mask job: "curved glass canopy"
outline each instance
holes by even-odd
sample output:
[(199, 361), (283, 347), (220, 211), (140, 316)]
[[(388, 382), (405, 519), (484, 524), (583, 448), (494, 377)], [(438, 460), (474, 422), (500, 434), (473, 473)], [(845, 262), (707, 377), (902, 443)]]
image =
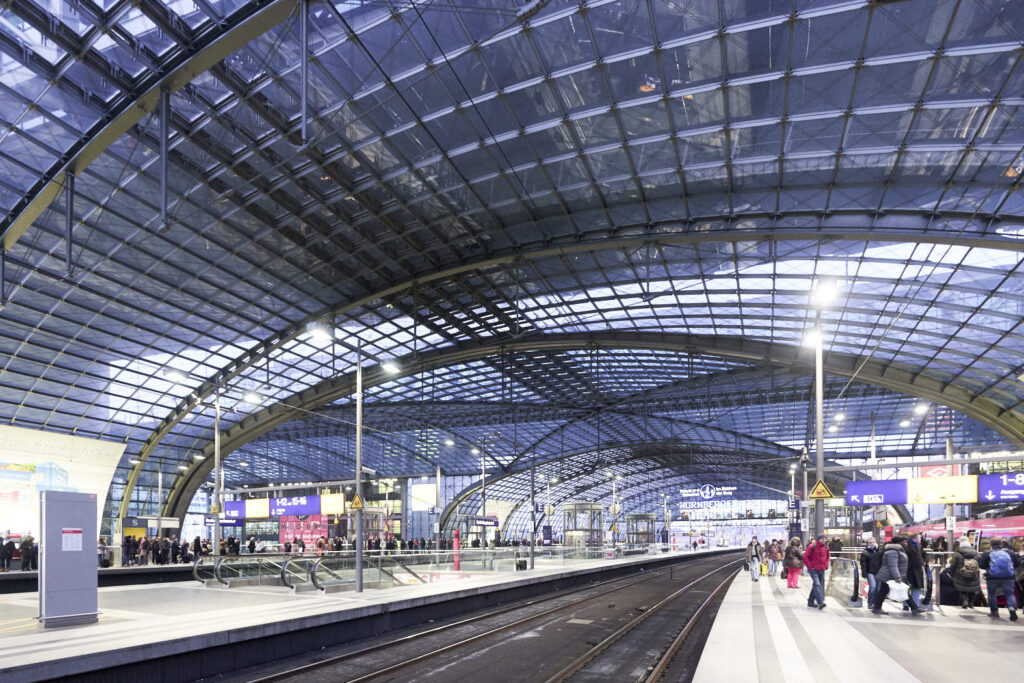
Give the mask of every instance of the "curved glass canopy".
[[(231, 476), (239, 483), (348, 474), (351, 375), (359, 344), (368, 370), (398, 359), (401, 373), (372, 380), (367, 416), (385, 426), (368, 440), (368, 456), (390, 474), (420, 473), (438, 461), (452, 474), (475, 471), (474, 459), (446, 453), (445, 440), (484, 449), (498, 472), (523, 467), (523, 454), (561, 458), (551, 435), (560, 431), (576, 454), (601, 444), (667, 441), (777, 453), (807, 445), (807, 356), (801, 344), (819, 314), (808, 295), (818, 282), (833, 282), (839, 297), (822, 311), (831, 410), (848, 418), (825, 445), (837, 458), (864, 452), (871, 414), (895, 453), (931, 448), (951, 434), (967, 446), (1024, 442), (1022, 235), (1024, 12), (1019, 3), (662, 0), (410, 3), (309, 1), (306, 46), (301, 43), (302, 3), (291, 0), (30, 0), (0, 9), (0, 202), (4, 250), (0, 319), (0, 418), (12, 424), (127, 442), (110, 497), (111, 514), (143, 511), (158, 471), (178, 470), (182, 495), (204, 480), (218, 386), (230, 451)], [(898, 425), (915, 401), (936, 405), (908, 429)], [(160, 117), (160, 90), (167, 92), (168, 117)]]

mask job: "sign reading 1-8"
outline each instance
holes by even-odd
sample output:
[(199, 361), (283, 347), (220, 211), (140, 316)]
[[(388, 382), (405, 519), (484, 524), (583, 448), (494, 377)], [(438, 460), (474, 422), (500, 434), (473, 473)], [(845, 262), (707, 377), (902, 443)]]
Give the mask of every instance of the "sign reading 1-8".
[(1024, 472), (1010, 473), (978, 475), (978, 502), (1005, 502), (1024, 501)]

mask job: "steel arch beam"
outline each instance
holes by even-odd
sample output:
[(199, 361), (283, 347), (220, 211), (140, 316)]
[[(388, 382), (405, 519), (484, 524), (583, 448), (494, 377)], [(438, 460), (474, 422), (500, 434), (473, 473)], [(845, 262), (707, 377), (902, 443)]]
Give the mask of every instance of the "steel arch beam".
[(147, 114), (156, 110), (162, 88), (175, 92), (256, 38), (286, 21), (296, 7), (296, 0), (250, 0), (247, 4), (224, 22), (221, 28), (203, 39), (191, 50), (185, 50), (161, 72), (156, 72), (142, 84), (137, 92), (129, 93), (118, 106), (77, 141), (57, 163), (45, 172), (39, 181), (24, 194), (24, 199), (12, 209), (8, 219), (0, 225), (0, 245), (9, 250), (39, 216), (46, 210), (63, 187), (67, 173), (80, 173)]
[[(198, 405), (213, 394), (217, 385), (223, 386), (304, 333), (308, 323), (346, 314), (376, 301), (411, 291), (419, 286), (475, 271), (525, 260), (529, 261), (560, 255), (570, 255), (592, 251), (636, 248), (651, 244), (669, 246), (717, 242), (730, 243), (764, 240), (777, 241), (815, 240), (824, 242), (848, 240), (893, 243), (913, 242), (925, 244), (954, 245), (1024, 252), (1024, 241), (1002, 238), (958, 236), (933, 232), (908, 232), (870, 227), (871, 219), (861, 226), (858, 219), (867, 219), (866, 214), (837, 212), (823, 221), (823, 228), (803, 230), (788, 229), (734, 230), (699, 232), (697, 223), (672, 221), (661, 225), (620, 226), (622, 232), (631, 236), (586, 240), (528, 251), (494, 255), (424, 274), (371, 293), (342, 305), (323, 310), (266, 339), (233, 361), (182, 401), (162, 419), (143, 445), (137, 458), (139, 462), (129, 474), (118, 517), (126, 515), (128, 500), (145, 462), (167, 435)], [(1013, 439), (1015, 443), (1024, 443), (1024, 424), (1020, 424)], [(660, 233), (650, 231), (670, 225), (686, 232)]]
[[(786, 367), (795, 372), (809, 374), (813, 372), (813, 361), (809, 351), (799, 346), (732, 337), (640, 332), (601, 332), (597, 333), (536, 334), (509, 341), (494, 340), (467, 342), (404, 360), (399, 374), (386, 374), (379, 367), (364, 371), (364, 386), (368, 388), (399, 378), (510, 351), (561, 351), (595, 348), (643, 349), (718, 356), (758, 364)], [(836, 352), (827, 352), (824, 357), (825, 373), (849, 378), (944, 405), (975, 419), (1001, 434), (1017, 447), (1024, 447), (1024, 420), (990, 400), (973, 394), (965, 389), (898, 366)], [(225, 432), (222, 441), (222, 457), (273, 428), (354, 392), (354, 372), (322, 382), (243, 419)], [(213, 468), (212, 458), (206, 457), (177, 479), (171, 493), (174, 498), (190, 497)], [(213, 451), (209, 443), (202, 452), (208, 457)], [(170, 495), (164, 511), (170, 511), (172, 500)]]

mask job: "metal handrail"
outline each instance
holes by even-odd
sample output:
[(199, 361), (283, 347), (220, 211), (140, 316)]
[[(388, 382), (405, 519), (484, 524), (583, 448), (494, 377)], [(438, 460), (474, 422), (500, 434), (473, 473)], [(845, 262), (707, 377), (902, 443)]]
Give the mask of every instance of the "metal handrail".
[(223, 557), (217, 557), (214, 562), (214, 576), (218, 582), (224, 585), (229, 585), (227, 581), (221, 576), (220, 571), (223, 561)]
[(410, 569), (407, 565), (397, 558), (393, 558), (396, 564), (413, 576), (422, 583), (426, 584), (428, 581)]
[(205, 582), (199, 578), (197, 571), (199, 565), (203, 559), (203, 555), (196, 555), (192, 568), (192, 573), (195, 580), (201, 582)]

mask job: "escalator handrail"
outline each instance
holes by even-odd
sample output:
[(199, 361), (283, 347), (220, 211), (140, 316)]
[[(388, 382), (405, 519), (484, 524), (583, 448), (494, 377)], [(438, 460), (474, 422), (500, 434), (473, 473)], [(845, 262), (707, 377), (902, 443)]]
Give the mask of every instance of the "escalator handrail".
[(426, 584), (428, 581), (423, 578), (409, 568), (406, 564), (396, 557), (393, 557), (394, 562), (403, 569), (407, 572), (412, 575), (422, 583)]
[(196, 555), (194, 562), (193, 560), (192, 572), (194, 579), (202, 583), (205, 583), (204, 580), (200, 579), (197, 572), (199, 564), (200, 564), (204, 556), (200, 555)]
[(229, 585), (227, 581), (221, 576), (220, 571), (221, 566), (223, 562), (224, 557), (216, 557), (214, 563), (214, 575), (217, 581), (225, 586)]

